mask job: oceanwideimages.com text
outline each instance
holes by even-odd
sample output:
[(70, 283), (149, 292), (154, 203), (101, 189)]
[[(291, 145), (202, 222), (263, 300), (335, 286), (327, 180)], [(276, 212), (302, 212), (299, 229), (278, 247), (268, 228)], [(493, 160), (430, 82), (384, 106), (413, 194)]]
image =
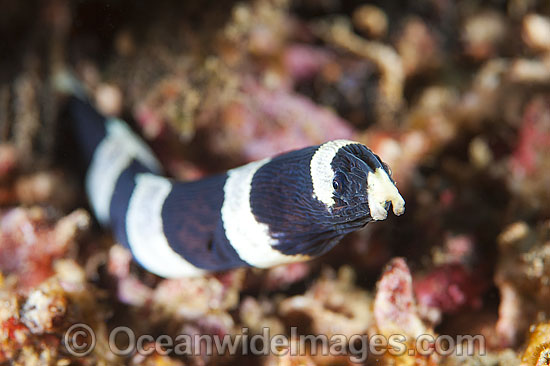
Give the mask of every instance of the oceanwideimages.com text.
[[(270, 354), (281, 356), (301, 356), (305, 355), (318, 356), (348, 356), (352, 362), (363, 363), (369, 356), (380, 357), (388, 353), (393, 356), (429, 356), (435, 353), (444, 356), (454, 354), (461, 356), (485, 355), (485, 338), (480, 335), (442, 335), (422, 334), (412, 339), (402, 334), (395, 334), (387, 336), (379, 334), (369, 335), (360, 334), (349, 336), (341, 334), (334, 334), (330, 336), (319, 334), (299, 334), (296, 327), (290, 328), (290, 334), (271, 334), (270, 328), (263, 328), (261, 334), (254, 334), (247, 328), (242, 328), (239, 334), (212, 335), (208, 334), (194, 335), (182, 334), (174, 336), (142, 334), (138, 335), (130, 327), (120, 326), (110, 331), (108, 340), (110, 352), (117, 356), (124, 357), (136, 354), (147, 356), (154, 353), (170, 356), (217, 355), (245, 355), (266, 356)], [(64, 344), (67, 352), (76, 357), (82, 357), (92, 353), (96, 345), (96, 334), (88, 324), (78, 323), (70, 327), (64, 335)]]

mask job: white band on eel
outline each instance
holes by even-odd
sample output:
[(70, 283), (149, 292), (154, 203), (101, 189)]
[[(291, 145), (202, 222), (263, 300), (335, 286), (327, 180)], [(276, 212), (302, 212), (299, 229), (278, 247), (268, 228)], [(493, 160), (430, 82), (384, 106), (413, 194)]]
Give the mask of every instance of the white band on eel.
[(278, 242), (270, 236), (268, 225), (257, 221), (252, 211), (250, 201), (250, 194), (253, 177), (257, 170), (270, 161), (270, 159), (264, 159), (228, 171), (228, 176), (224, 188), (224, 202), (221, 210), (221, 214), (226, 236), (232, 246), (242, 260), (255, 267), (266, 268), (278, 264), (309, 260), (309, 256), (301, 255), (285, 255), (272, 247)]
[(123, 121), (113, 118), (106, 121), (105, 127), (108, 133), (98, 146), (92, 158), (91, 164), (86, 176), (86, 187), (87, 193), (90, 198), (92, 207), (99, 222), (104, 225), (108, 225), (110, 216), (109, 211), (113, 193), (118, 179), (134, 158), (139, 161), (154, 172), (161, 172), (160, 165), (148, 147), (139, 138)]
[(131, 196), (126, 216), (126, 231), (129, 245), (133, 254), (140, 264), (149, 271), (165, 278), (176, 278), (201, 275), (206, 272), (198, 268), (187, 261), (170, 247), (163, 230), (162, 215), (162, 208), (165, 201), (172, 189), (172, 184), (165, 178), (146, 173), (148, 174), (139, 174), (136, 178), (136, 186)]
[(329, 207), (333, 206), (335, 202), (333, 196), (333, 187), (332, 182), (334, 178), (334, 173), (331, 164), (339, 149), (350, 144), (356, 144), (356, 142), (348, 140), (333, 140), (325, 143), (321, 145), (312, 157), (310, 164), (310, 172), (312, 181), (314, 198), (322, 202)]

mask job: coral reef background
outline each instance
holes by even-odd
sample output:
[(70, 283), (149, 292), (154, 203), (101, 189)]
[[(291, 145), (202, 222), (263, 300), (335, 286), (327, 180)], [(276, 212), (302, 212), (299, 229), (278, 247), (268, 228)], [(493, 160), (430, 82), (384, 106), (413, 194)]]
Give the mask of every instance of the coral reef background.
[[(482, 334), (487, 342), (487, 355), (371, 356), (365, 364), (392, 365), (547, 365), (550, 358), (550, 55), (550, 2), (531, 0), (485, 1), (471, 0), (371, 1), (340, 0), (164, 1), (151, 2), (91, 0), (0, 1), (0, 359), (17, 365), (114, 364), (149, 365), (205, 365), (242, 363), (268, 365), (348, 365), (349, 357), (205, 355), (199, 351), (191, 356), (160, 355), (117, 357), (108, 352), (108, 330), (122, 324), (141, 334), (237, 334), (245, 327), (258, 334), (267, 325), (275, 333), (287, 334), (293, 325), (303, 334), (404, 334), (412, 338), (420, 334)], [(263, 270), (237, 270), (201, 278), (164, 281), (136, 267), (129, 254), (92, 220), (82, 187), (82, 174), (74, 159), (74, 145), (63, 119), (63, 97), (55, 92), (54, 76), (68, 68), (79, 76), (99, 111), (128, 120), (154, 150), (170, 175), (180, 179), (194, 179), (277, 153), (338, 138), (354, 139), (368, 145), (389, 164), (408, 205), (406, 215), (379, 223), (348, 237), (328, 254), (316, 260)], [(65, 351), (63, 333), (78, 321), (91, 325), (98, 338), (94, 352), (78, 359)]]

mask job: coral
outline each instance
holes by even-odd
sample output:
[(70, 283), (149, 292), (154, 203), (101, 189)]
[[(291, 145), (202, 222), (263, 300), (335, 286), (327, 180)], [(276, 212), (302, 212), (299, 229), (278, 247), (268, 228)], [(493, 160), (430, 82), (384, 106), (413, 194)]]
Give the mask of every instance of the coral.
[(49, 222), (44, 210), (37, 208), (31, 209), (15, 208), (2, 214), (0, 218), (1, 237), (0, 254), (0, 268), (3, 273), (18, 275), (23, 286), (30, 286), (37, 285), (52, 274), (54, 260), (65, 256), (74, 244), (77, 235), (86, 230), (89, 224), (90, 217), (84, 210), (78, 210), (65, 217), (53, 225)]
[(547, 365), (550, 361), (550, 323), (540, 323), (535, 325), (534, 325), (530, 332), (530, 336), (525, 350), (521, 359), (521, 366), (532, 366)]
[(414, 297), (411, 274), (405, 262), (402, 258), (395, 258), (388, 264), (377, 285), (377, 291), (374, 303), (374, 316), (378, 330), (383, 334), (389, 336), (392, 334), (404, 334), (409, 337), (414, 338), (427, 332), (427, 328), (418, 316), (417, 312), (416, 301)]
[(298, 319), (302, 322), (308, 324), (306, 329), (310, 329), (315, 334), (322, 334), (330, 337), (334, 334), (342, 334), (349, 337), (355, 334), (365, 334), (373, 322), (373, 315), (370, 310), (372, 299), (367, 292), (353, 285), (353, 273), (350, 268), (344, 267), (339, 270), (337, 278), (334, 273), (328, 272), (311, 287), (305, 294), (296, 296), (290, 297), (281, 302), (278, 310), (282, 317), (288, 319), (286, 324), (294, 324)]
[[(260, 334), (265, 326), (290, 338), (290, 348), (298, 346), (300, 334), (363, 336), (396, 333), (407, 334), (407, 351), (419, 351), (411, 341), (420, 334), (480, 334), (486, 338), (486, 354), (479, 348), (471, 355), (370, 355), (365, 364), (398, 365), (534, 365), (548, 363), (549, 272), (550, 156), (550, 19), (546, 2), (534, 0), (499, 2), (433, 0), (360, 4), (348, 1), (268, 0), (209, 2), (165, 2), (37, 0), (3, 3), (0, 22), (0, 175), (0, 363), (59, 365), (71, 364), (200, 365), (243, 363), (273, 365), (351, 365), (350, 355), (316, 356), (309, 347), (303, 355), (271, 354), (265, 357), (208, 355), (202, 344), (193, 344), (194, 355), (134, 354), (119, 359), (109, 350), (109, 329), (124, 324), (139, 334), (231, 335)], [(94, 105), (103, 113), (128, 120), (150, 145), (170, 176), (180, 179), (195, 179), (277, 153), (338, 138), (350, 138), (366, 144), (388, 164), (408, 206), (406, 215), (372, 225), (350, 236), (329, 253), (315, 260), (267, 269), (239, 270), (191, 279), (161, 279), (139, 268), (128, 252), (91, 218), (73, 159), (73, 146), (61, 117), (64, 100), (49, 83), (66, 68), (79, 76)], [(96, 332), (97, 348), (84, 358), (71, 357), (64, 345), (63, 334), (72, 323), (87, 323)], [(146, 344), (161, 349), (160, 341)], [(297, 325), (298, 335), (288, 330)]]

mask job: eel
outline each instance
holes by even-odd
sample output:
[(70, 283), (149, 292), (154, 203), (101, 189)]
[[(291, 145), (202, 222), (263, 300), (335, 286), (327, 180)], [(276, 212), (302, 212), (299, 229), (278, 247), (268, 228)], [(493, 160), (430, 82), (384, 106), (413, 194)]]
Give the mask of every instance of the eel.
[(122, 120), (101, 115), (86, 99), (74, 92), (66, 101), (70, 124), (86, 168), (86, 190), (92, 209), (99, 223), (112, 229), (117, 240), (130, 250), (135, 260), (147, 270), (161, 277), (172, 278), (195, 276), (244, 266), (266, 268), (280, 264), (308, 260), (327, 252), (347, 234), (363, 227), (370, 222), (385, 219), (391, 206), (395, 215), (403, 214), (405, 203), (397, 189), (388, 166), (364, 144), (347, 140), (335, 140), (289, 152), (234, 168), (226, 172), (195, 181), (185, 182), (165, 177), (161, 166), (148, 145)]

